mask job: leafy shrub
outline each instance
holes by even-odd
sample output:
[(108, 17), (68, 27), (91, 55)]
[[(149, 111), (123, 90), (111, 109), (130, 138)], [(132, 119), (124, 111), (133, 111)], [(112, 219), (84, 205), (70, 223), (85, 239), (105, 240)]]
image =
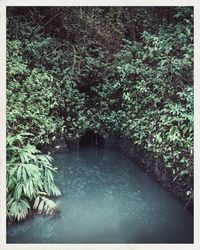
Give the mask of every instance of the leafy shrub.
[(39, 33), (35, 33), (32, 42), (24, 38), (30, 36), (32, 31), (27, 29), (26, 33), (23, 29), (18, 35), (24, 39), (23, 40), (11, 38), (7, 40), (7, 130), (8, 134), (16, 134), (20, 132), (28, 132), (35, 135), (31, 139), (31, 143), (35, 145), (49, 144), (57, 138), (59, 139), (71, 134), (80, 129), (84, 119), (79, 123), (79, 118), (84, 116), (84, 94), (80, 93), (72, 76), (73, 74), (68, 65), (70, 62), (65, 57), (69, 47), (62, 46), (50, 36), (45, 38)]
[(52, 158), (48, 155), (44, 155), (32, 145), (28, 144), (28, 137), (32, 136), (32, 134), (26, 133), (22, 133), (15, 136), (8, 136), (7, 139), (7, 215), (9, 219), (15, 219), (19, 221), (25, 218), (32, 209), (36, 210), (39, 213), (51, 214), (57, 208), (55, 203), (47, 197), (50, 196), (60, 196), (61, 194), (54, 182), (53, 173), (55, 169), (51, 164)]

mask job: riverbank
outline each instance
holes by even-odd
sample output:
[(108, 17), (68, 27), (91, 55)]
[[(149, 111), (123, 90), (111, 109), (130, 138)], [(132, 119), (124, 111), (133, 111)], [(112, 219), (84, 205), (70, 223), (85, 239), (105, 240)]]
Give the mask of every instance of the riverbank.
[(152, 153), (140, 147), (135, 146), (130, 140), (118, 137), (112, 137), (107, 140), (106, 145), (107, 147), (116, 148), (124, 154), (134, 161), (138, 162), (139, 166), (150, 176), (152, 177), (162, 185), (164, 189), (170, 192), (178, 199), (182, 201), (185, 205), (185, 207), (192, 209), (193, 207), (193, 198), (187, 195), (188, 186), (194, 185), (192, 180), (186, 176), (174, 176), (172, 169), (166, 167), (163, 161), (157, 157)]

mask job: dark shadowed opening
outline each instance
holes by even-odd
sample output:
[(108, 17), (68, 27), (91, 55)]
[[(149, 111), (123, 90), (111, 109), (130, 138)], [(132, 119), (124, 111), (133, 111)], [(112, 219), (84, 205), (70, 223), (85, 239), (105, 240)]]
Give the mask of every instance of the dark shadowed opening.
[(87, 132), (82, 135), (79, 142), (79, 146), (82, 147), (103, 147), (104, 145), (104, 140), (103, 136), (102, 136), (97, 133), (96, 133), (92, 130), (88, 130)]

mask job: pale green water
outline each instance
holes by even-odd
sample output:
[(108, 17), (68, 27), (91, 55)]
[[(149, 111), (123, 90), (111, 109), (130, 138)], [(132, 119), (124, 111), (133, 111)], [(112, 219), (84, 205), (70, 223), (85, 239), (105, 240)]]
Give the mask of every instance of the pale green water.
[(183, 205), (157, 183), (148, 176), (135, 164), (125, 156), (117, 151), (102, 149), (95, 150), (91, 149), (82, 149), (78, 152), (72, 152), (69, 154), (58, 154), (54, 155), (54, 164), (60, 168), (56, 176), (56, 181), (62, 192), (63, 196), (56, 201), (59, 205), (61, 212), (59, 216), (54, 218), (40, 216), (36, 216), (18, 224), (8, 226), (7, 231), (7, 242), (10, 243), (192, 243), (193, 239), (193, 216), (191, 211), (183, 210)]

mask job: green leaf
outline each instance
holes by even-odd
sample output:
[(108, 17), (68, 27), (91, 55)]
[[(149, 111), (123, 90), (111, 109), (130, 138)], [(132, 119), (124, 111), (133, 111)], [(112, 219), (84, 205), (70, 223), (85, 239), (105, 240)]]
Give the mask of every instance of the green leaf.
[(42, 213), (44, 206), (44, 200), (41, 200), (41, 201), (38, 208), (38, 213)]
[(38, 196), (35, 200), (33, 207), (33, 209), (37, 209), (39, 204), (40, 198), (40, 196)]
[(20, 181), (22, 177), (21, 172), (22, 174), (22, 166), (20, 164), (17, 171), (17, 181)]

